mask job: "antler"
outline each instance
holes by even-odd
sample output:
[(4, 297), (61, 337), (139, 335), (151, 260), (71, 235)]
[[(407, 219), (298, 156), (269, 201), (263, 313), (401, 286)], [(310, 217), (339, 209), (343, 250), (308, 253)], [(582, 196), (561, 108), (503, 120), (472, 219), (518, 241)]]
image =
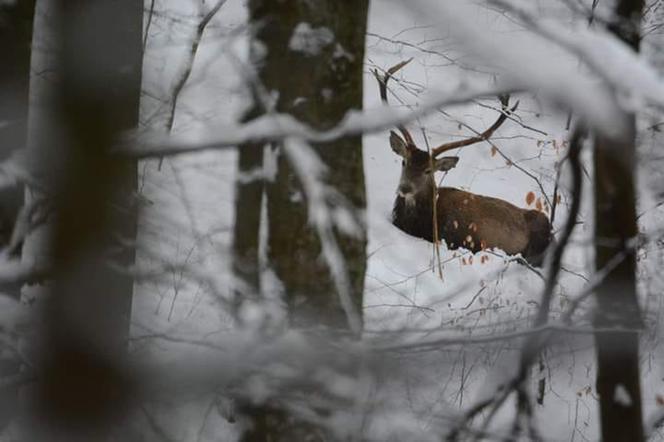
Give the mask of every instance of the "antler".
[[(413, 59), (411, 58), (401, 62), (389, 68), (383, 76), (381, 76), (376, 68), (372, 71), (378, 82), (382, 102), (388, 105), (387, 92), (387, 82), (392, 76), (395, 73), (409, 63)], [(402, 134), (408, 146), (414, 147), (415, 145), (412, 137), (404, 125), (397, 125), (397, 127)]]
[(517, 109), (519, 102), (518, 102), (510, 109), (508, 109), (509, 95), (503, 95), (499, 97), (502, 104), (502, 111), (499, 117), (494, 124), (481, 134), (467, 139), (446, 143), (432, 149), (431, 154), (434, 158), (435, 157), (447, 151), (477, 143), (489, 139), (492, 135), (504, 122), (509, 114)]

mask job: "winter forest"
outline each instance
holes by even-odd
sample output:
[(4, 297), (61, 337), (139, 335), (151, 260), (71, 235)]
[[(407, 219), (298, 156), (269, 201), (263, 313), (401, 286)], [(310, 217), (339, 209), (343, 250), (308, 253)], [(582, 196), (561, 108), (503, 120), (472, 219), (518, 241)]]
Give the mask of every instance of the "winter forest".
[(664, 213), (664, 0), (0, 0), (0, 441), (239, 441), (243, 442), (402, 441), (631, 441), (664, 440)]

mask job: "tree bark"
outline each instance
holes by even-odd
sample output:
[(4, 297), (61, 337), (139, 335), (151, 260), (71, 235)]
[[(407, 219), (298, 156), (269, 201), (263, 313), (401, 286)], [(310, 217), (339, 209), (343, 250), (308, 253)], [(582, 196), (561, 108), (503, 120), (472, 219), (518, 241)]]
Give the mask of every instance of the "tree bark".
[[(257, 31), (256, 38), (267, 49), (261, 72), (261, 78), (268, 91), (278, 91), (277, 111), (289, 113), (317, 129), (327, 129), (338, 123), (349, 109), (362, 109), (362, 73), (368, 1), (316, 1), (291, 0), (283, 2), (256, 0), (250, 3), (252, 18), (264, 23)], [(304, 193), (286, 156), (278, 153), (276, 178), (267, 185), (268, 229), (268, 259), (284, 285), (293, 324), (301, 325), (323, 324), (332, 327), (346, 327), (346, 319), (326, 263), (321, 257), (321, 245), (316, 233), (308, 222), (307, 205)], [(314, 149), (329, 169), (327, 182), (345, 196), (355, 208), (362, 210), (366, 207), (361, 137), (350, 137), (330, 143), (315, 145)], [(359, 312), (361, 308), (366, 256), (366, 240), (337, 235), (350, 275), (354, 302)], [(327, 35), (334, 39), (321, 47), (318, 53), (290, 50), (291, 41), (298, 26), (307, 26), (323, 38)]]
[[(0, 3), (0, 53), (4, 61), (0, 66), (0, 161), (8, 159), (16, 150), (26, 147), (29, 92), (31, 49), (35, 4), (35, 0), (19, 0), (14, 3)], [(9, 242), (18, 212), (23, 203), (23, 186), (16, 186), (0, 189), (0, 245), (5, 245)], [(20, 285), (10, 287), (1, 287), (2, 292), (19, 299), (20, 295)]]
[[(600, 270), (616, 259), (622, 259), (619, 265), (612, 270), (598, 288), (596, 294), (598, 305), (594, 325), (599, 328), (625, 328), (633, 331), (600, 332), (595, 335), (598, 364), (597, 388), (600, 398), (601, 432), (603, 441), (638, 441), (644, 438), (642, 418), (639, 364), (639, 334), (635, 330), (642, 326), (636, 291), (636, 239), (638, 232), (636, 219), (635, 170), (635, 116), (626, 114), (624, 118), (629, 131), (621, 140), (597, 136), (594, 149), (595, 233), (596, 268)], [(621, 39), (638, 51), (640, 22), (643, 0), (619, 0), (616, 7), (616, 22), (609, 27)]]
[[(317, 129), (327, 129), (337, 124), (350, 109), (362, 109), (364, 44), (369, 0), (283, 0), (251, 0), (249, 4), (251, 21), (256, 24), (254, 46), (263, 52), (259, 75), (261, 83), (276, 99), (276, 111), (290, 114)], [(327, 327), (348, 332), (348, 322), (327, 263), (323, 260), (321, 243), (315, 230), (309, 222), (306, 195), (289, 160), (276, 145), (277, 167), (275, 180), (266, 182), (268, 230), (268, 261), (283, 285), (291, 323), (299, 327)], [(332, 142), (314, 145), (314, 149), (328, 169), (327, 184), (334, 187), (355, 208), (362, 213), (366, 206), (361, 137), (350, 137)], [(322, 429), (296, 421), (276, 403), (244, 410), (253, 417), (254, 427), (244, 435), (244, 441), (326, 440)], [(358, 238), (335, 232), (349, 274), (351, 297), (356, 311), (361, 313), (366, 259), (366, 238), (364, 233)]]
[(58, 67), (60, 78), (56, 91), (53, 116), (60, 126), (49, 148), (58, 153), (54, 183), (56, 219), (51, 242), (55, 276), (47, 307), (44, 365), (37, 391), (40, 400), (38, 412), (54, 440), (105, 440), (127, 409), (131, 395), (131, 388), (122, 368), (126, 352), (134, 279), (123, 270), (134, 263), (137, 213), (135, 196), (137, 173), (135, 160), (111, 154), (119, 132), (137, 126), (141, 84), (143, 3), (131, 0), (109, 1), (99, 0), (57, 0), (55, 4), (60, 57)]
[[(7, 160), (16, 150), (25, 148), (27, 135), (31, 47), (35, 5), (35, 0), (17, 0), (19, 1), (0, 4), (0, 56), (4, 62), (0, 64), (0, 161)], [(17, 184), (11, 187), (0, 189), (0, 246), (4, 247), (9, 243), (19, 210), (23, 203), (23, 187)], [(15, 413), (17, 400), (17, 389), (12, 387), (11, 391), (6, 390), (0, 398), (0, 428), (4, 427)], [(16, 360), (3, 358), (0, 362), (0, 378), (18, 373), (20, 365)], [(0, 292), (10, 296), (17, 300), (20, 298), (20, 284), (5, 284), (0, 287)]]
[[(262, 176), (254, 175), (257, 173), (262, 174), (264, 144), (245, 144), (238, 147), (238, 175), (235, 186), (235, 218), (233, 234), (233, 272), (235, 277), (234, 302), (236, 309), (236, 316), (240, 313), (239, 309), (245, 299), (253, 296), (257, 297), (261, 294), (259, 253), (260, 239), (260, 226), (264, 188), (264, 181)], [(245, 121), (249, 121), (256, 112), (251, 112)]]

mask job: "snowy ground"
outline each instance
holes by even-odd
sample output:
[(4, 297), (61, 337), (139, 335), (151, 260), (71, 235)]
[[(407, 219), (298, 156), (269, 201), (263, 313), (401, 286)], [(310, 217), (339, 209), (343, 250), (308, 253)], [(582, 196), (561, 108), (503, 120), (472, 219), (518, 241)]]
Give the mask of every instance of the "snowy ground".
[[(369, 264), (367, 272), (364, 315), (368, 337), (383, 331), (440, 327), (452, 335), (490, 334), (517, 328), (535, 310), (542, 281), (535, 273), (497, 253), (484, 263), (478, 254), (470, 264), (468, 254), (454, 253), (441, 248), (443, 279), (437, 275), (432, 244), (405, 235), (389, 223), (401, 161), (389, 150), (386, 132), (363, 137), (368, 199)], [(234, 152), (225, 150), (165, 159), (160, 171), (156, 160), (142, 163), (142, 194), (145, 198), (140, 238), (150, 251), (141, 256), (141, 264), (154, 267), (159, 257), (213, 271), (218, 287), (230, 294), (228, 249), (233, 218)], [(461, 150), (459, 165), (443, 178), (442, 184), (502, 198), (524, 208), (528, 191), (542, 197), (537, 178), (550, 198), (554, 183), (554, 164), (564, 156), (565, 116), (527, 96), (521, 96), (518, 114), (523, 126), (507, 121), (492, 141), (514, 163), (510, 165), (486, 143)], [(463, 68), (463, 58), (451, 63), (445, 56), (459, 57), (458, 47), (441, 32), (436, 21), (424, 24), (420, 18), (395, 11), (391, 2), (372, 1), (365, 69), (365, 108), (381, 105), (371, 67), (386, 68), (409, 57), (415, 57), (392, 85), (403, 105), (416, 106), (429, 91), (450, 88), (469, 78), (492, 82), (492, 76)], [(389, 387), (403, 390), (408, 417), (420, 431), (413, 439), (432, 440), (438, 436), (427, 431), (441, 409), (467, 405), (496, 386), (496, 379), (514, 368), (518, 346), (513, 342), (451, 349), (413, 361), (403, 361), (405, 382)], [(210, 27), (177, 111), (174, 132), (195, 131), (207, 126), (235, 121), (246, 103), (236, 63), (246, 53), (245, 27), (246, 12), (240, 0), (228, 0)], [(542, 434), (552, 440), (597, 439), (596, 397), (592, 394), (594, 373), (589, 341), (565, 340), (546, 354), (547, 388), (544, 405), (536, 408)], [(208, 338), (229, 329), (229, 319), (220, 312), (219, 301), (175, 272), (166, 272), (161, 280), (139, 284), (134, 306), (135, 335), (161, 333), (187, 338)], [(146, 53), (142, 118), (146, 127), (162, 128), (167, 106), (163, 101), (186, 53), (196, 20), (196, 8), (189, 10), (188, 2), (157, 2), (178, 9), (180, 20), (155, 16)], [(481, 132), (494, 121), (497, 113), (479, 104), (449, 108), (408, 126), (423, 148), (422, 127), (432, 145), (472, 134), (458, 124), (462, 122)], [(585, 246), (593, 230), (588, 210), (589, 198), (585, 198), (585, 210), (566, 259), (555, 312), (565, 305), (565, 296), (579, 292), (588, 276), (592, 258)], [(208, 402), (194, 397), (188, 405), (167, 412), (171, 417), (163, 424), (181, 440), (193, 440), (201, 434), (211, 440), (219, 424), (231, 428), (218, 417), (201, 430), (198, 423), (206, 414)], [(664, 388), (661, 384), (661, 351), (654, 347), (644, 351), (644, 405), (647, 413), (656, 406), (655, 395)], [(515, 24), (485, 8), (477, 9), (478, 25), (488, 32), (523, 33)], [(170, 345), (150, 340), (137, 340), (133, 350), (161, 354), (166, 360), (184, 357)], [(563, 200), (556, 218), (558, 230), (566, 217), (566, 173), (562, 177)], [(379, 435), (397, 424), (376, 420), (372, 427)], [(498, 101), (484, 100), (481, 104), (495, 107)], [(592, 190), (586, 180), (586, 196)]]

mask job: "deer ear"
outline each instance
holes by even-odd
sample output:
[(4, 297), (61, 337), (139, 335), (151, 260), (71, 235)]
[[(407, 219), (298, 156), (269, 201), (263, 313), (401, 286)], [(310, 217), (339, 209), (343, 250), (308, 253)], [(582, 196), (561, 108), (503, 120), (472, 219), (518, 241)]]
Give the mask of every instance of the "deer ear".
[(455, 167), (459, 161), (459, 157), (453, 156), (448, 156), (446, 157), (442, 157), (435, 160), (435, 166), (436, 170), (444, 172), (449, 170)]
[(408, 157), (408, 151), (406, 143), (400, 136), (393, 131), (390, 131), (390, 145), (393, 151), (398, 155), (404, 157)]

